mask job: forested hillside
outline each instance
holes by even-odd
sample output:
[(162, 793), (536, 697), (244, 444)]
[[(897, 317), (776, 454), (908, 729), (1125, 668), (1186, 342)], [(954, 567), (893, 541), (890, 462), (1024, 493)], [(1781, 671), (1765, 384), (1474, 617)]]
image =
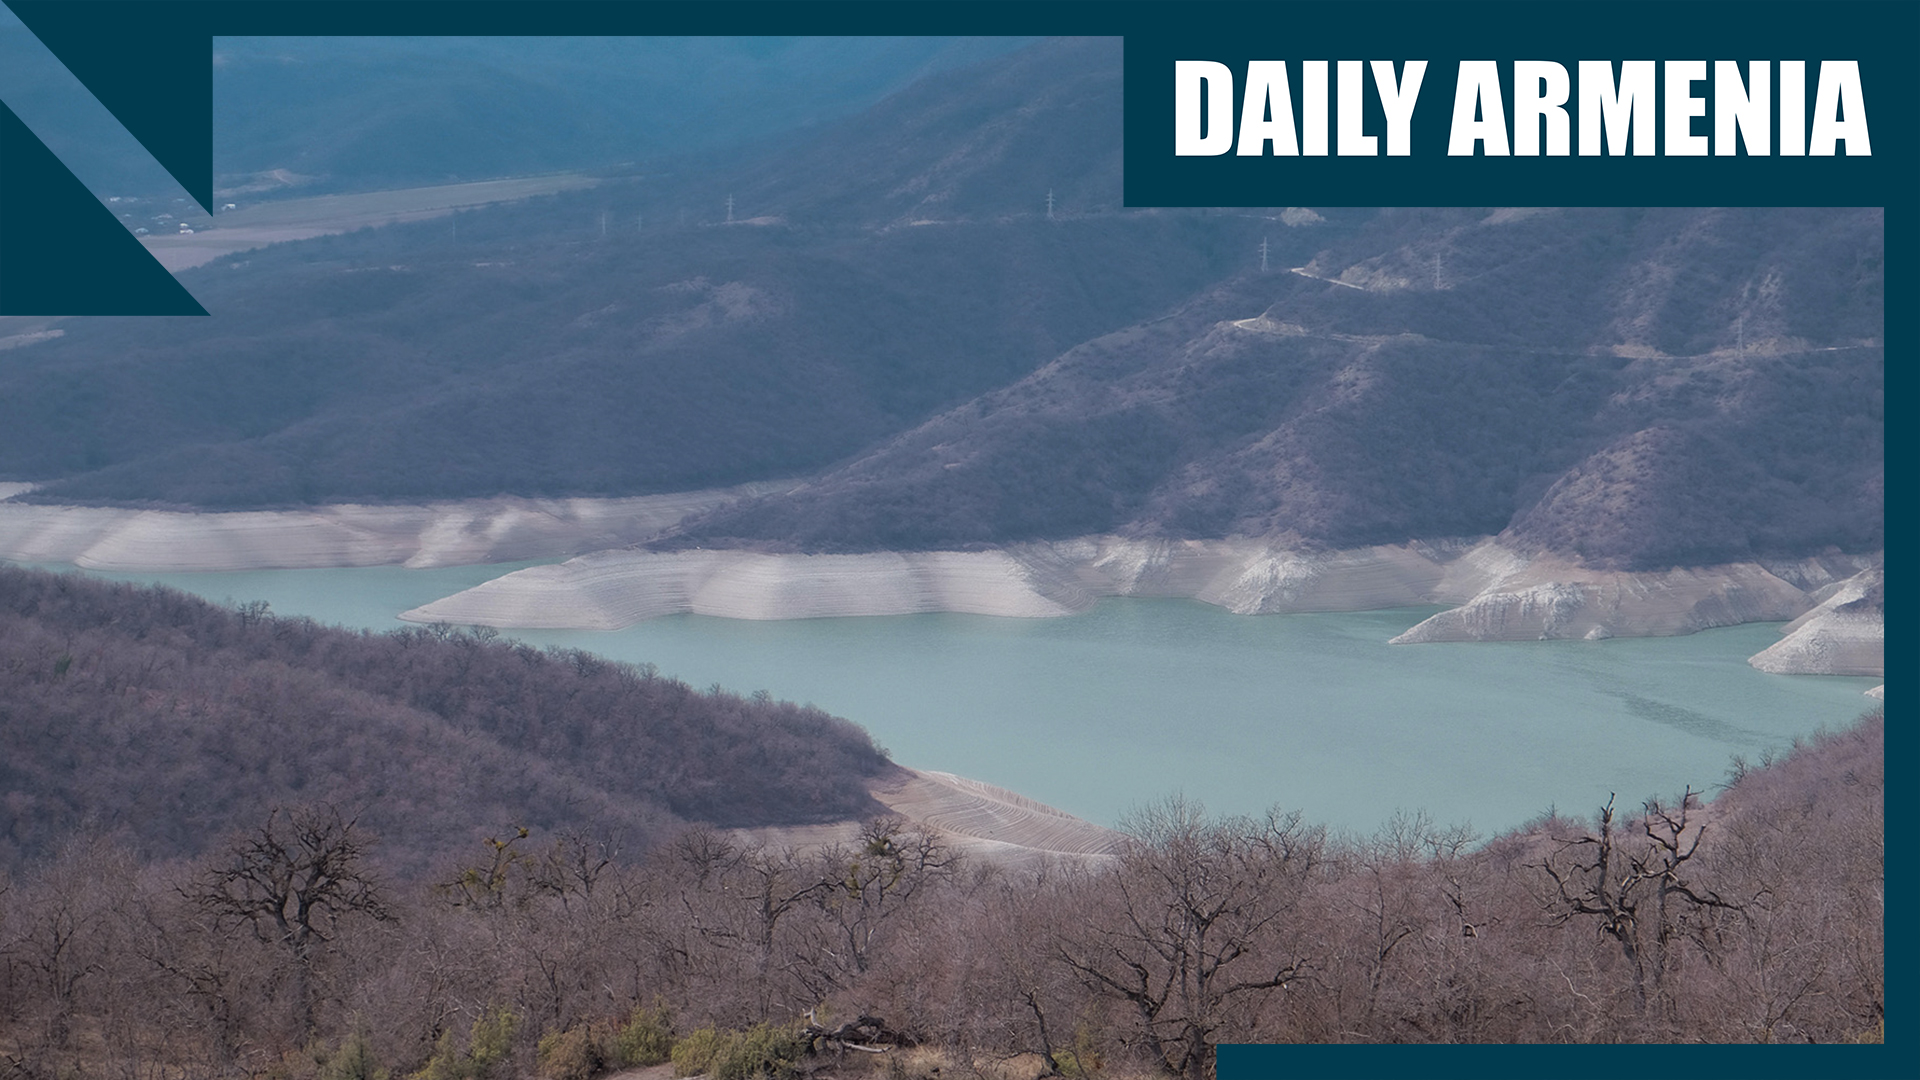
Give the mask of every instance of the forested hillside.
[(335, 629), (246, 607), (233, 612), (172, 591), (0, 568), (0, 868), (43, 857), (78, 828), (116, 835), (147, 860), (196, 855), (279, 804), (324, 801), (347, 809), (380, 837), (386, 857), (417, 872), (444, 851), (515, 824), (646, 843), (691, 820), (731, 826), (832, 821), (878, 812), (865, 783), (890, 765), (862, 729), (812, 708), (709, 690), (577, 651), (546, 652), (440, 626), (379, 635)]

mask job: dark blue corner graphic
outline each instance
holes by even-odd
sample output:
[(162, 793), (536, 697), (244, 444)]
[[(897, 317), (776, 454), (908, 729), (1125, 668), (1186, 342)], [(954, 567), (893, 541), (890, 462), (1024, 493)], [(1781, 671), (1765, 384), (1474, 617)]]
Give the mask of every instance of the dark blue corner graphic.
[(116, 0), (75, 3), (68, 0), (7, 0), (7, 6), (209, 214), (212, 210), (212, 88), (211, 41), (201, 6)]
[(0, 103), (0, 222), (0, 315), (206, 315), (206, 311), (140, 244), (4, 103)]

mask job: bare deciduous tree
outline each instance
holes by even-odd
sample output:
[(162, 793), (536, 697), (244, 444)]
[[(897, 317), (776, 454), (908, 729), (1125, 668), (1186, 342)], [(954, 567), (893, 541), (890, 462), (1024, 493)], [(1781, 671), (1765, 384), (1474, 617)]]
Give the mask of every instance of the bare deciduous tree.
[(14, 906), (13, 917), (0, 927), (0, 961), (7, 969), (8, 983), (18, 979), (29, 992), (21, 996), (42, 1003), (42, 1042), (47, 1048), (67, 1049), (73, 1036), (72, 1026), (88, 984), (99, 979), (109, 959), (105, 939), (111, 927), (113, 894), (132, 875), (122, 855), (108, 843), (92, 837), (80, 837), (67, 844), (58, 857), (25, 882)]
[(1200, 1080), (1213, 1074), (1216, 1035), (1234, 1008), (1289, 985), (1308, 971), (1308, 963), (1282, 931), (1323, 851), (1323, 832), (1303, 825), (1299, 814), (1208, 821), (1201, 806), (1176, 797), (1134, 815), (1118, 869), (1111, 877), (1093, 879), (1096, 889), (1104, 885), (1114, 909), (1093, 914), (1082, 932), (1064, 935), (1054, 953), (1092, 988), (1128, 1003), (1138, 1020), (1140, 1037), (1150, 1054), (1171, 1073)]
[[(1546, 900), (1555, 922), (1565, 923), (1580, 915), (1599, 918), (1601, 932), (1617, 941), (1632, 975), (1635, 1004), (1643, 1014), (1667, 1011), (1666, 977), (1673, 962), (1675, 943), (1693, 929), (1687, 916), (1696, 909), (1739, 909), (1743, 904), (1725, 899), (1711, 888), (1696, 889), (1685, 875), (1698, 849), (1706, 827), (1688, 822), (1689, 811), (1697, 807), (1697, 795), (1688, 787), (1676, 808), (1649, 801), (1639, 826), (1648, 842), (1644, 848), (1628, 848), (1615, 828), (1612, 798), (1601, 810), (1596, 834), (1561, 840), (1559, 853), (1536, 864), (1554, 885), (1554, 894)], [(1577, 848), (1588, 853), (1586, 862), (1573, 854)], [(1704, 939), (1696, 939), (1702, 950), (1711, 948)]]
[(497, 910), (508, 902), (514, 877), (513, 869), (530, 857), (522, 850), (516, 849), (514, 845), (530, 836), (530, 830), (524, 826), (515, 826), (505, 841), (491, 835), (483, 841), (489, 853), (486, 864), (462, 866), (451, 880), (437, 884), (436, 889), (444, 894), (454, 906), (475, 910)]
[(933, 834), (896, 818), (876, 818), (864, 825), (856, 850), (830, 849), (823, 857), (823, 882), (831, 882), (812, 894), (836, 931), (841, 963), (852, 973), (867, 971), (875, 938), (885, 924), (929, 884), (951, 873), (959, 857)]
[(249, 924), (260, 940), (285, 947), (294, 963), (296, 1009), (304, 1029), (313, 1024), (312, 983), (316, 946), (331, 939), (341, 919), (355, 914), (382, 920), (391, 918), (365, 865), (370, 840), (332, 806), (273, 809), (267, 821), (252, 833), (240, 836), (188, 887), (189, 898), (217, 920)]

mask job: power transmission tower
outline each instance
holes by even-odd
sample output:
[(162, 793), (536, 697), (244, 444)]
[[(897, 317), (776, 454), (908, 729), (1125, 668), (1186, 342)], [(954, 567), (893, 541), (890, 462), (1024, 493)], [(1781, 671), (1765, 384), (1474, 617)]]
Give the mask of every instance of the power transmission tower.
[(1047, 218), (1052, 221), (1055, 217), (1054, 211), (1055, 199), (1053, 190), (1049, 189), (1047, 196)]
[(734, 198), (730, 193), (727, 198), (727, 215), (726, 219), (729, 224), (734, 221)]
[(1261, 262), (1260, 267), (1262, 273), (1268, 272), (1269, 266), (1269, 247), (1267, 238), (1263, 237), (1260, 247)]
[(1440, 253), (1436, 252), (1434, 256), (1433, 273), (1433, 288), (1437, 291), (1442, 290), (1442, 258)]

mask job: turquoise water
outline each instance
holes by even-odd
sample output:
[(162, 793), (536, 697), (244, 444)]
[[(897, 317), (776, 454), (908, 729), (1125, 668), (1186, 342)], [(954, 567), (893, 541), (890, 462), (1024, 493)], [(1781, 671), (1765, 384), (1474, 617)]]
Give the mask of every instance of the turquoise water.
[[(513, 631), (508, 636), (646, 663), (690, 683), (809, 702), (864, 725), (903, 765), (954, 772), (995, 783), (1104, 824), (1117, 824), (1131, 807), (1177, 790), (1218, 812), (1255, 813), (1277, 804), (1338, 828), (1369, 832), (1397, 809), (1423, 810), (1442, 823), (1469, 823), (1484, 834), (1515, 826), (1552, 807), (1584, 815), (1617, 793), (1623, 805), (1722, 783), (1735, 753), (1752, 758), (1823, 726), (1844, 726), (1874, 703), (1861, 695), (1878, 679), (1764, 675), (1745, 659), (1777, 639), (1777, 625), (1749, 625), (1666, 639), (1388, 646), (1385, 641), (1439, 608), (1245, 618), (1190, 600), (1108, 599), (1079, 617), (1028, 620), (951, 614), (758, 622), (675, 615), (614, 632)], [(397, 568), (98, 575), (167, 584), (216, 601), (268, 600), (274, 611), (357, 627), (394, 629), (397, 613), (528, 563), (415, 571)]]

